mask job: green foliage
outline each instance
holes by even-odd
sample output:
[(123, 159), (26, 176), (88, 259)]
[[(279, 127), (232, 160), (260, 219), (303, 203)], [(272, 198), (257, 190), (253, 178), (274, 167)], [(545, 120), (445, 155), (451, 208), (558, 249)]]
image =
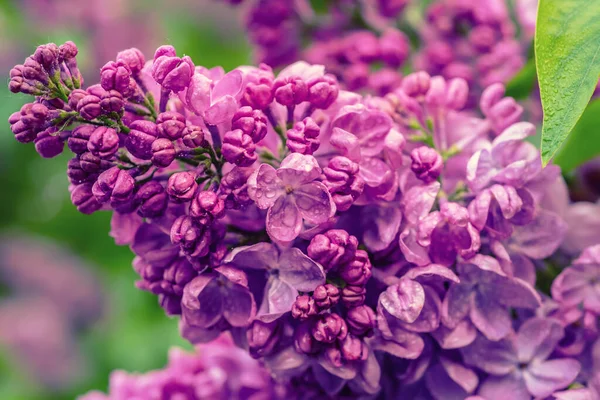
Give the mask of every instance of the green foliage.
[(562, 147), (554, 158), (554, 163), (560, 166), (565, 174), (585, 162), (600, 154), (600, 99), (591, 102), (586, 109)]
[(585, 0), (540, 0), (537, 19), (535, 45), (536, 62), (544, 114), (541, 150), (543, 162), (547, 163), (556, 153), (575, 125), (585, 109), (598, 81), (600, 70), (600, 25), (597, 21), (600, 17), (600, 2)]
[(536, 79), (536, 68), (534, 59), (530, 59), (525, 65), (506, 85), (506, 95), (514, 98), (517, 100), (523, 100), (530, 96), (535, 85)]

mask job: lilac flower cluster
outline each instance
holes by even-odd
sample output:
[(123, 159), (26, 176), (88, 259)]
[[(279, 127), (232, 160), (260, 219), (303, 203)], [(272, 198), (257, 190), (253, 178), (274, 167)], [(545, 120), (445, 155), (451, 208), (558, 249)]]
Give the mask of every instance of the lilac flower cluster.
[[(258, 61), (274, 66), (282, 66), (298, 60), (306, 60), (312, 63), (325, 65), (329, 72), (335, 74), (344, 88), (384, 95), (399, 87), (402, 77), (399, 67), (408, 64), (434, 75), (440, 75), (447, 79), (462, 78), (468, 83), (471, 95), (469, 106), (474, 106), (483, 89), (494, 83), (507, 83), (525, 64), (531, 41), (535, 22), (536, 0), (519, 0), (515, 2), (504, 0), (471, 1), (465, 0), (438, 0), (427, 2), (424, 20), (415, 24), (415, 18), (404, 18), (404, 9), (413, 9), (405, 14), (419, 14), (422, 4), (405, 0), (376, 0), (325, 2), (326, 11), (315, 8), (307, 1), (250, 0), (246, 27)], [(409, 60), (411, 46), (407, 35), (422, 45)], [(511, 7), (516, 12), (517, 22), (511, 18)], [(513, 110), (505, 104), (507, 114)], [(228, 2), (236, 5), (242, 1)]]
[[(282, 66), (298, 60), (306, 60), (314, 64), (324, 65), (330, 73), (334, 74), (346, 89), (353, 90), (363, 89), (379, 94), (385, 94), (398, 87), (402, 77), (398, 69), (408, 58), (410, 47), (408, 39), (404, 33), (395, 28), (394, 21), (400, 15), (407, 4), (406, 0), (381, 0), (332, 2), (326, 4), (327, 12), (321, 13), (314, 9), (308, 1), (257, 0), (251, 3), (246, 18), (246, 26), (250, 39), (255, 47), (257, 61), (276, 67)], [(311, 44), (307, 48), (302, 44), (307, 42)]]
[(193, 354), (177, 348), (170, 349), (167, 364), (164, 369), (151, 371), (141, 374), (131, 374), (124, 371), (114, 371), (110, 376), (109, 390), (107, 394), (94, 391), (79, 397), (78, 400), (105, 400), (142, 399), (154, 400), (165, 399), (199, 400), (210, 399), (220, 400), (233, 399), (271, 399), (284, 398), (284, 388), (276, 384), (265, 370), (243, 350), (236, 348), (230, 338), (223, 336), (208, 345), (199, 345)]
[(503, 0), (489, 0), (476, 2), (460, 0), (441, 0), (432, 3), (427, 10), (427, 23), (423, 25), (422, 33), (425, 44), (418, 57), (416, 65), (432, 74), (439, 74), (447, 78), (461, 77), (466, 80), (471, 88), (478, 91), (494, 83), (507, 83), (524, 65), (528, 43), (521, 43), (517, 38), (515, 25), (511, 19), (508, 2)]
[(10, 89), (36, 95), (36, 100), (9, 118), (16, 140), (35, 143), (42, 157), (59, 154), (65, 142), (76, 155), (67, 165), (73, 203), (83, 213), (112, 209), (112, 235), (118, 244), (131, 245), (139, 288), (156, 294), (167, 314), (180, 316), (181, 335), (194, 344), (208, 342), (229, 331), (237, 344), (263, 363), (274, 378), (302, 398), (391, 396), (401, 392), (409, 398), (444, 400), (478, 396), (489, 400), (504, 399), (508, 389), (515, 399), (552, 398), (597, 393), (599, 363), (590, 356), (598, 346), (598, 248), (590, 247), (553, 281), (551, 293), (542, 289), (558, 275), (555, 265), (568, 266), (573, 254), (561, 249), (573, 231), (551, 194), (561, 178), (557, 166), (542, 167), (538, 149), (526, 140), (535, 133), (535, 125), (521, 121), (522, 108), (505, 109), (515, 101), (505, 96), (503, 84), (489, 85), (472, 108), (468, 81), (418, 72), (407, 75), (395, 90), (383, 97), (365, 96), (341, 89), (335, 77), (320, 66), (297, 61), (275, 74), (268, 66), (241, 66), (229, 72), (196, 66), (189, 57), (179, 57), (172, 46), (161, 46), (148, 63), (137, 49), (126, 50), (102, 68), (101, 83), (84, 89), (74, 84), (74, 58), (65, 63), (64, 46), (43, 45), (11, 74)]

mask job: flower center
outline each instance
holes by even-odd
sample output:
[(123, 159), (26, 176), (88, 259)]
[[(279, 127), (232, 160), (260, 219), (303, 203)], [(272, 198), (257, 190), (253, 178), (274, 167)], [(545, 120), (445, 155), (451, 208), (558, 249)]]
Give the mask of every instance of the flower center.
[(293, 187), (289, 185), (287, 185), (286, 184), (285, 189), (286, 194), (289, 194), (293, 192)]

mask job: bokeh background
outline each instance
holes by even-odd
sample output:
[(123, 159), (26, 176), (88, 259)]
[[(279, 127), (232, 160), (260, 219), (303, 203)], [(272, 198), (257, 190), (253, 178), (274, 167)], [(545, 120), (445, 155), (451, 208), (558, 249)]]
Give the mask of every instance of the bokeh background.
[[(0, 88), (0, 400), (73, 399), (78, 395), (92, 389), (106, 390), (109, 373), (114, 369), (145, 371), (163, 366), (170, 346), (190, 347), (178, 335), (176, 320), (166, 318), (154, 295), (135, 289), (136, 275), (130, 266), (133, 256), (128, 247), (117, 247), (108, 233), (110, 229), (110, 213), (98, 213), (88, 216), (78, 213), (70, 203), (65, 168), (69, 154), (43, 161), (32, 147), (15, 142), (6, 120), (27, 101), (26, 95), (11, 95), (4, 83)], [(134, 46), (140, 48), (149, 59), (159, 44), (173, 44), (180, 54), (190, 55), (196, 64), (210, 67), (221, 65), (227, 69), (250, 62), (250, 48), (243, 34), (240, 15), (222, 2), (214, 0), (177, 0), (163, 1), (131, 0), (0, 0), (0, 77), (6, 83), (10, 68), (32, 53), (38, 44), (74, 40), (81, 50), (78, 59), (88, 83), (97, 81), (100, 67), (116, 56), (117, 51)]]

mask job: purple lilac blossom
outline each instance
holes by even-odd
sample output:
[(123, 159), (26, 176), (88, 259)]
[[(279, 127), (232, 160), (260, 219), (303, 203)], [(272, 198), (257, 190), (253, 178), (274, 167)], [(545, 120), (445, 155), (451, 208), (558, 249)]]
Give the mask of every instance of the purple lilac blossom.
[(167, 365), (163, 369), (150, 371), (145, 373), (129, 373), (118, 370), (111, 373), (107, 394), (95, 390), (77, 398), (81, 400), (116, 400), (130, 398), (151, 398), (162, 399), (166, 398), (197, 399), (285, 399), (285, 387), (272, 380), (267, 371), (263, 368), (243, 350), (235, 347), (231, 338), (223, 335), (208, 345), (198, 345), (193, 353), (177, 348), (172, 348), (169, 352)]
[[(577, 229), (567, 217), (568, 200), (549, 195), (560, 181), (557, 166), (542, 166), (538, 149), (525, 140), (536, 131), (500, 83), (486, 87), (480, 97), (461, 76), (448, 79), (421, 71), (409, 74), (383, 97), (350, 91), (322, 66), (297, 61), (276, 74), (268, 65), (206, 69), (163, 45), (143, 67), (138, 50), (123, 52), (105, 69), (104, 86), (75, 87), (73, 81), (52, 74), (53, 68), (67, 68), (66, 60), (52, 58), (52, 45), (43, 47), (11, 72), (10, 89), (37, 97), (8, 120), (17, 141), (35, 143), (42, 156), (56, 155), (65, 144), (76, 154), (68, 164), (71, 198), (80, 212), (113, 211), (111, 233), (117, 244), (130, 246), (135, 255), (133, 267), (140, 279), (135, 286), (156, 295), (166, 314), (179, 318), (181, 335), (194, 344), (210, 342), (228, 331), (241, 349), (260, 361), (277, 382), (303, 391), (299, 398), (389, 396), (400, 392), (416, 398), (445, 400), (492, 396), (514, 388), (524, 396), (563, 396), (573, 381), (591, 393), (596, 387), (592, 348), (598, 337), (597, 252), (593, 246), (560, 272), (582, 248), (575, 247)], [(253, 10), (254, 27), (277, 41), (281, 25), (294, 16), (287, 4), (276, 4), (263, 15)], [(401, 57), (392, 44), (373, 48), (352, 42), (359, 63), (371, 62), (384, 53), (388, 63), (398, 64)], [(500, 348), (507, 359), (483, 359), (478, 354)], [(548, 370), (558, 364), (561, 378)], [(365, 35), (374, 44), (379, 36)]]

